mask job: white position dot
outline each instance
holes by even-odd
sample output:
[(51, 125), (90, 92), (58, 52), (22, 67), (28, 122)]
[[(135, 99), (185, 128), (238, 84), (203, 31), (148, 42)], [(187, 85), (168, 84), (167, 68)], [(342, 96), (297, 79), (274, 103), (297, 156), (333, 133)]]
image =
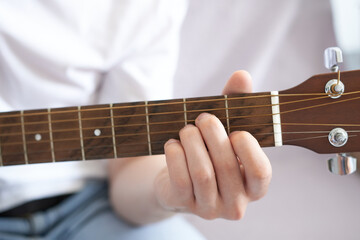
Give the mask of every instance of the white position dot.
[(35, 139), (36, 141), (40, 141), (42, 138), (41, 134), (35, 134)]
[(99, 129), (95, 129), (94, 132), (95, 137), (96, 136), (100, 136), (101, 134), (101, 130)]

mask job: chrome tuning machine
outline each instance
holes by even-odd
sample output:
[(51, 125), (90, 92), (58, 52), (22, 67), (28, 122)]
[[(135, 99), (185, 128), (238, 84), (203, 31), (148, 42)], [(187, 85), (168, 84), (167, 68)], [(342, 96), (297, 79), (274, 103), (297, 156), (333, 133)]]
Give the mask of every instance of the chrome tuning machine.
[(342, 175), (348, 175), (355, 172), (357, 168), (357, 159), (345, 153), (340, 153), (335, 155), (337, 156), (328, 160), (328, 165), (329, 171), (335, 174)]
[[(343, 62), (342, 52), (340, 48), (336, 47), (331, 47), (324, 50), (324, 62), (326, 68), (333, 72), (338, 72), (338, 78), (329, 80), (325, 87), (325, 91), (331, 98), (335, 99), (340, 97), (344, 92), (345, 88), (344, 84), (340, 81), (340, 77), (339, 64)], [(348, 175), (355, 172), (357, 168), (357, 158), (356, 158), (345, 153), (338, 153), (335, 157), (328, 160), (328, 165), (329, 171), (335, 174), (342, 175)], [(348, 139), (348, 134), (344, 129), (340, 128), (334, 128), (329, 134), (328, 138), (330, 143), (335, 147), (341, 147), (345, 145)]]
[(333, 72), (338, 72), (338, 76), (337, 79), (332, 79), (328, 81), (325, 87), (325, 93), (327, 93), (331, 98), (335, 99), (341, 97), (345, 90), (345, 88), (344, 84), (340, 81), (340, 77), (339, 64), (343, 62), (342, 52), (340, 48), (336, 47), (330, 47), (324, 50), (324, 63), (326, 68)]
[(340, 48), (338, 47), (328, 47), (330, 48), (326, 48), (324, 52), (324, 61), (325, 67), (333, 72), (338, 72), (339, 68), (338, 64), (343, 62), (342, 52)]

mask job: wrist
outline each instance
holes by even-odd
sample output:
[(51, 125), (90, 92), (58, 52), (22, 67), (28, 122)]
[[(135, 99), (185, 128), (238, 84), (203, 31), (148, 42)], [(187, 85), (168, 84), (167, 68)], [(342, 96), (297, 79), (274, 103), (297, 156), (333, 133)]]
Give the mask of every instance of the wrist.
[(159, 214), (163, 214), (165, 216), (170, 217), (176, 213), (176, 208), (169, 206), (165, 203), (165, 199), (168, 194), (166, 190), (167, 189), (166, 184), (168, 184), (167, 181), (166, 174), (168, 174), (168, 172), (167, 167), (164, 167), (158, 174), (154, 180), (153, 184), (154, 194), (153, 193), (154, 199), (154, 205), (157, 210), (158, 210)]

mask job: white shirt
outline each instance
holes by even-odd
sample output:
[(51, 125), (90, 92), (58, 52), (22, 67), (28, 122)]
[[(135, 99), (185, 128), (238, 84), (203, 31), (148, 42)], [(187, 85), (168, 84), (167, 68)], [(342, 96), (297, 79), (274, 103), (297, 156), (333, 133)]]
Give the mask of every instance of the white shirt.
[[(18, 0), (10, 1), (2, 0), (0, 4), (0, 111), (5, 111), (55, 107), (86, 105), (93, 104), (171, 98), (173, 76), (177, 65), (179, 32), (186, 10), (187, 2), (182, 0), (170, 1), (163, 0), (141, 1), (100, 0), (22, 1)], [(105, 177), (106, 169), (103, 163), (101, 168), (96, 160), (87, 163), (77, 162), (22, 166), (0, 167), (0, 211), (8, 209), (29, 200), (72, 192), (80, 189), (86, 177)]]

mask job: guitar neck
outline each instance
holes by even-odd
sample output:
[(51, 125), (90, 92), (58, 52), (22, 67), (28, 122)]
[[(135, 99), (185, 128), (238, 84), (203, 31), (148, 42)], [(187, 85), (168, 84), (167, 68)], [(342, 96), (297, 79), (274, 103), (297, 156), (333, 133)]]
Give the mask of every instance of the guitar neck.
[[(319, 153), (355, 152), (360, 150), (359, 144), (360, 138), (360, 115), (357, 110), (360, 106), (360, 70), (341, 73), (341, 80), (346, 87), (346, 91), (337, 97), (323, 91), (328, 82), (337, 82), (338, 73), (321, 74), (313, 76), (299, 85), (290, 89), (282, 91), (230, 95), (157, 101), (125, 103), (35, 110), (0, 113), (0, 166), (78, 160), (102, 159), (163, 154), (163, 145), (170, 138), (179, 139), (178, 131), (188, 124), (193, 124), (197, 116), (203, 112), (211, 113), (217, 116), (222, 122), (227, 133), (242, 130), (250, 132), (258, 141), (262, 147), (279, 146), (285, 144), (301, 146)], [(340, 129), (347, 134), (339, 137), (347, 140), (341, 145), (332, 144), (331, 138), (331, 132), (336, 132)]]
[(113, 104), (35, 110), (0, 113), (0, 166), (79, 160), (102, 159), (164, 154), (163, 145), (170, 138), (179, 138), (178, 133), (181, 128), (188, 124), (193, 124), (197, 116), (204, 111), (214, 114), (220, 119), (228, 133), (233, 131), (244, 130), (254, 135), (262, 147), (282, 145), (281, 134), (280, 113), (278, 102), (279, 97), (277, 92), (242, 94), (195, 98)]

